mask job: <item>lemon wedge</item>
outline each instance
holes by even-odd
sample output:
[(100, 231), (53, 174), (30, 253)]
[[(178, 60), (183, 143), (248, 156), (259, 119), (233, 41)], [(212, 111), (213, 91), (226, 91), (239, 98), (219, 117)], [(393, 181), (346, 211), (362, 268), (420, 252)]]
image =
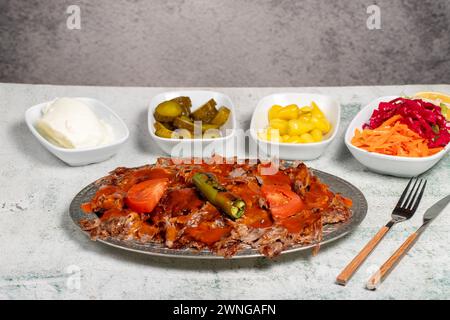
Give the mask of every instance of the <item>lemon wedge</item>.
[(437, 105), (442, 106), (441, 104), (445, 104), (447, 108), (443, 109), (443, 113), (447, 120), (450, 119), (450, 95), (438, 92), (418, 92), (413, 96), (431, 101)]
[(419, 92), (415, 94), (415, 97), (418, 97), (426, 99), (435, 101), (437, 100), (440, 102), (447, 103), (445, 104), (450, 104), (450, 95), (442, 93), (436, 92)]

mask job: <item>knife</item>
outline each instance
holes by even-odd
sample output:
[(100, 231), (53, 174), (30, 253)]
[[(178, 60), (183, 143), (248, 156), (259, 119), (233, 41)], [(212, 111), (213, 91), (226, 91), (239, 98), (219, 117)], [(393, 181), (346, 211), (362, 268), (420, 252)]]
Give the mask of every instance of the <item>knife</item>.
[(375, 290), (380, 284), (394, 268), (401, 259), (409, 250), (413, 245), (418, 238), (426, 229), (429, 225), (445, 208), (450, 201), (450, 195), (448, 195), (437, 202), (431, 207), (427, 209), (423, 217), (423, 223), (419, 229), (415, 232), (410, 235), (407, 239), (392, 255), (369, 279), (366, 284), (366, 288), (370, 290)]

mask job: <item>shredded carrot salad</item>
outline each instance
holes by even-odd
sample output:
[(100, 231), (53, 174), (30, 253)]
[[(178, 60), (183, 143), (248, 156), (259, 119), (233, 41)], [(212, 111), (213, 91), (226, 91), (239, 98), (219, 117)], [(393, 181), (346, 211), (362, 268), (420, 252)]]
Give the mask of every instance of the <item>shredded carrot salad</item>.
[(374, 129), (355, 130), (355, 134), (351, 142), (356, 147), (361, 148), (370, 152), (374, 152), (389, 155), (409, 157), (424, 157), (432, 155), (442, 150), (444, 147), (430, 148), (428, 146), (428, 141), (410, 129), (409, 129), (407, 125), (400, 122), (401, 118), (401, 115), (395, 115), (383, 123), (378, 127)]

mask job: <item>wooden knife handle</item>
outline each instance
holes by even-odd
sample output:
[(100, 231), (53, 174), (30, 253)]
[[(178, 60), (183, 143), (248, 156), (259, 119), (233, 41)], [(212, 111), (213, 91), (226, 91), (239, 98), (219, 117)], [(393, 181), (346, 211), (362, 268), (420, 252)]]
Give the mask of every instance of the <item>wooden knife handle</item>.
[(371, 290), (375, 290), (378, 286), (385, 278), (412, 246), (414, 242), (418, 236), (418, 232), (413, 232), (406, 240), (378, 270), (370, 277), (366, 285), (367, 289)]
[(383, 226), (378, 232), (365, 246), (359, 253), (343, 270), (337, 277), (336, 282), (341, 285), (346, 285), (355, 272), (370, 254), (391, 228), (387, 226)]

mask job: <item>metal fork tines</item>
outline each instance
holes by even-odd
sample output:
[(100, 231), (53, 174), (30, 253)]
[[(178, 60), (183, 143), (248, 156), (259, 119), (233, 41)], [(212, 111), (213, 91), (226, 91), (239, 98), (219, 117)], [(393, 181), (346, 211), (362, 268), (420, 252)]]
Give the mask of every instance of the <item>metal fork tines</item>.
[(365, 246), (358, 254), (343, 270), (336, 279), (337, 284), (346, 285), (354, 273), (370, 254), (391, 228), (395, 224), (408, 220), (413, 216), (417, 209), (422, 198), (427, 182), (426, 180), (413, 177), (408, 183), (391, 215), (391, 220), (384, 226), (377, 233)]
[[(392, 224), (404, 221), (409, 219), (413, 216), (416, 211), (421, 200), (424, 192), (427, 181), (424, 179), (412, 178), (409, 182), (402, 194), (397, 204), (392, 213), (392, 221), (387, 225)], [(410, 187), (413, 182), (415, 183)]]

